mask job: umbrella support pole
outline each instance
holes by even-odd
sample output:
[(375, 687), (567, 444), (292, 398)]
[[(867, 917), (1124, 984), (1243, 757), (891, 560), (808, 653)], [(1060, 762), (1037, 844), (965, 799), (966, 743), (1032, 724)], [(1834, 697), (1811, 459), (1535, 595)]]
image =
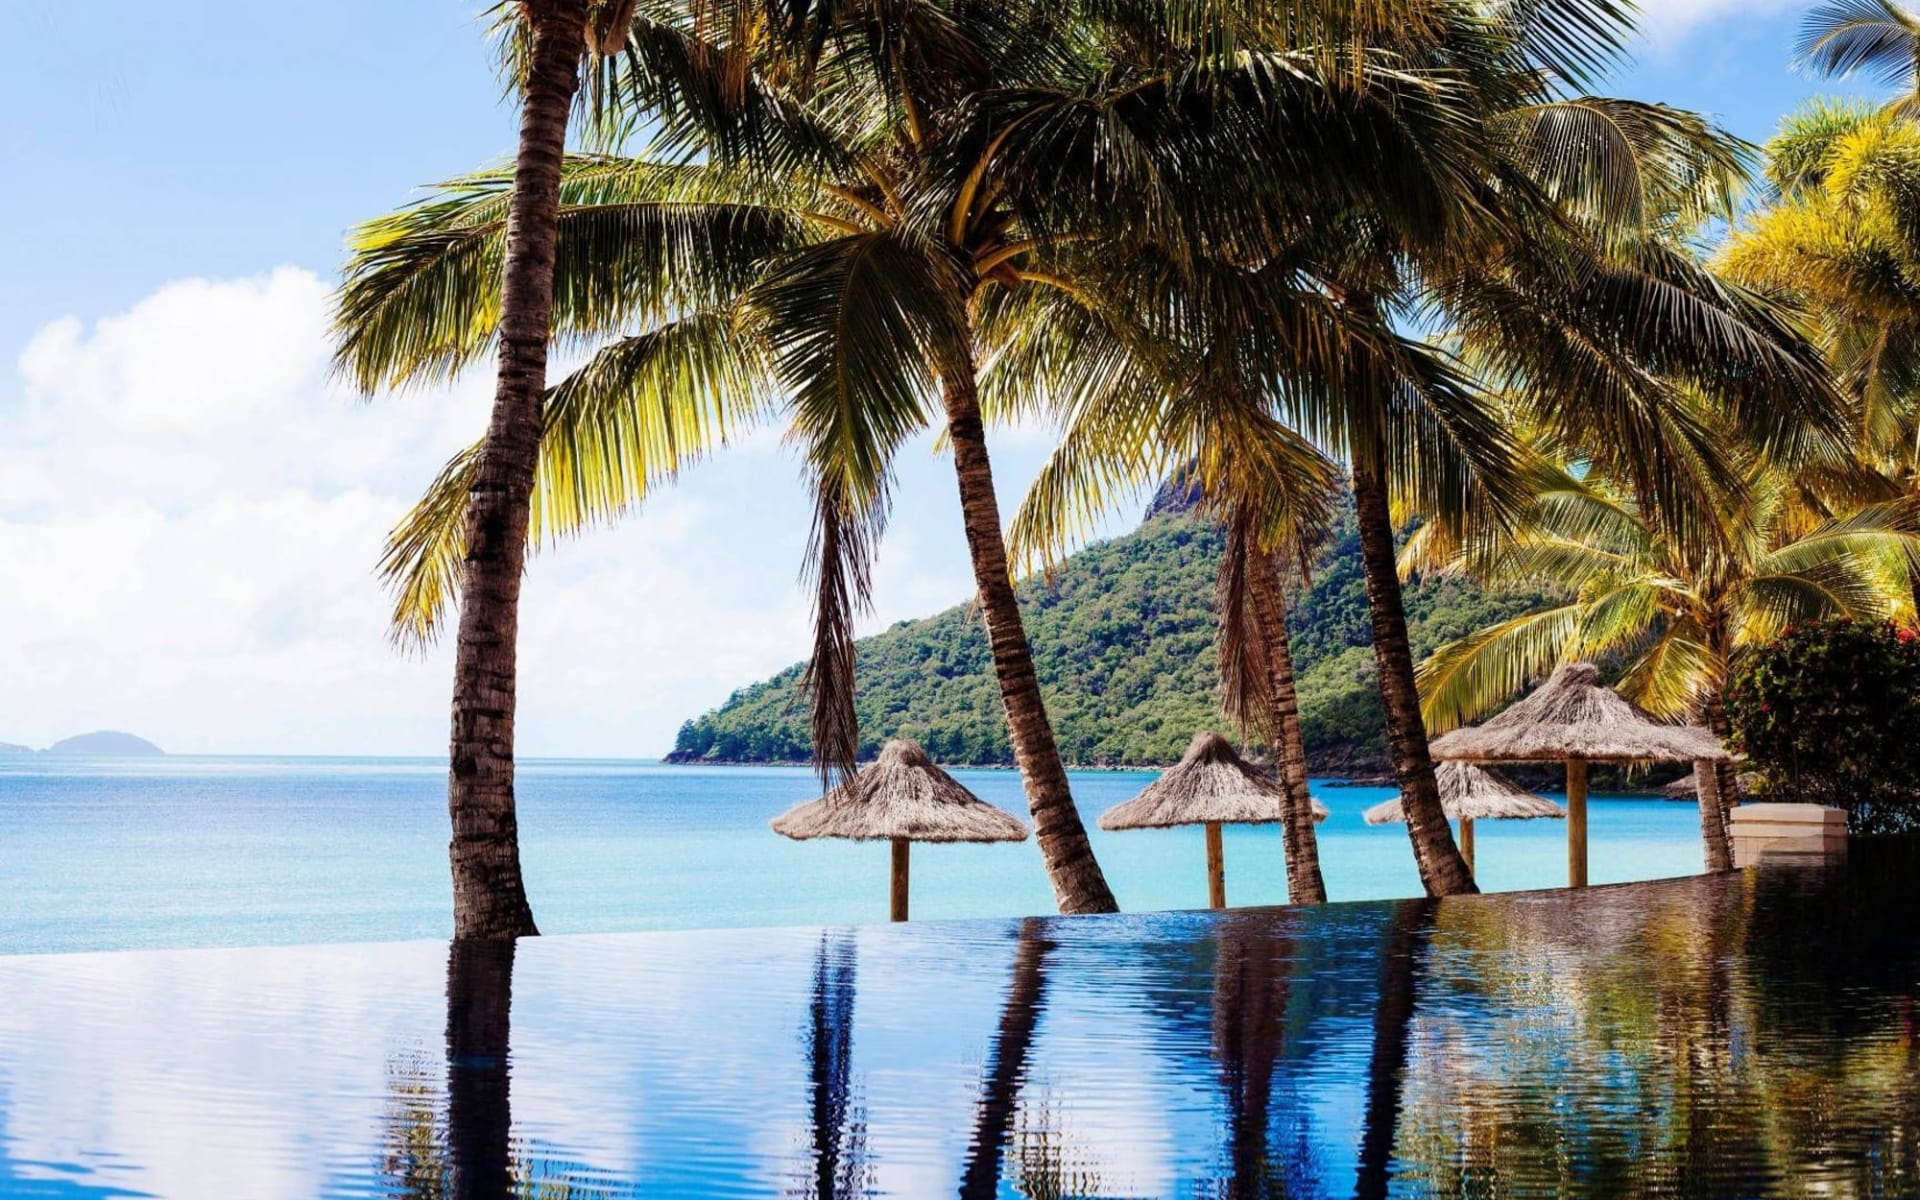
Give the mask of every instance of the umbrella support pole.
[(1464, 816), (1460, 821), (1459, 849), (1470, 874), (1475, 873), (1475, 839), (1474, 818)]
[(1226, 908), (1224, 873), (1224, 858), (1222, 825), (1218, 822), (1206, 822), (1205, 832), (1209, 901), (1210, 909), (1222, 909)]
[(908, 904), (910, 865), (910, 839), (895, 837), (891, 841), (890, 919), (895, 922), (904, 922), (908, 920)]
[(1582, 888), (1588, 886), (1588, 857), (1587, 800), (1588, 766), (1586, 760), (1570, 759), (1566, 763), (1569, 887)]

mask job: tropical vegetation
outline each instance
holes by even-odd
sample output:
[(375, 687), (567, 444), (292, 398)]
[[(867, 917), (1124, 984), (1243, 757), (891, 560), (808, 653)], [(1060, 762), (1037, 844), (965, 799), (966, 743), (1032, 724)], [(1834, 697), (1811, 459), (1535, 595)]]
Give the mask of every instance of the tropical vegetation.
[[(1222, 525), (1169, 499), (1169, 488), (1136, 531), (1082, 548), (1021, 585), (1020, 596), (1034, 641), (1036, 667), (1065, 761), (1079, 767), (1153, 766), (1176, 762), (1196, 729), (1232, 726), (1219, 703), (1215, 571), (1228, 541)], [(943, 762), (1011, 766), (1013, 762), (980, 623), (968, 604), (923, 619), (906, 621), (858, 641), (858, 699), (863, 759), (875, 754), (887, 735), (911, 736)], [(1290, 638), (1299, 675), (1300, 719), (1308, 763), (1316, 775), (1379, 776), (1391, 770), (1373, 666), (1365, 590), (1358, 563), (1358, 539), (1348, 502), (1334, 517), (1326, 543), (1290, 599)], [(685, 722), (672, 754), (677, 761), (803, 763), (812, 756), (804, 700), (799, 687), (805, 665), (800, 664), (742, 688), (720, 706)], [(1532, 610), (1547, 598), (1544, 593), (1484, 588), (1462, 577), (1437, 577), (1410, 582), (1406, 594), (1410, 638), (1419, 655), (1488, 624)], [(1255, 747), (1271, 757), (1264, 733), (1254, 733)]]
[[(1444, 730), (1476, 719), (1561, 663), (1596, 659), (1616, 665), (1616, 689), (1657, 716), (1706, 724), (1724, 739), (1732, 733), (1727, 712), (1729, 675), (1743, 654), (1796, 624), (1835, 616), (1870, 621), (1891, 617), (1905, 588), (1910, 564), (1920, 561), (1920, 517), (1909, 502), (1881, 495), (1873, 503), (1828, 503), (1757, 460), (1747, 460), (1743, 503), (1719, 513), (1711, 543), (1691, 546), (1645, 514), (1624, 489), (1597, 473), (1548, 473), (1516, 525), (1435, 562), (1421, 562), (1427, 542), (1415, 538), (1406, 557), (1409, 566), (1464, 572), (1487, 584), (1553, 588), (1567, 599), (1485, 627), (1437, 649), (1421, 666), (1422, 702), (1430, 725)], [(1721, 763), (1700, 771), (1707, 863), (1716, 870), (1732, 866), (1725, 820), (1736, 794), (1732, 764)]]
[(1796, 625), (1744, 657), (1730, 684), (1727, 705), (1733, 744), (1744, 753), (1767, 798), (1844, 807), (1854, 833), (1890, 833), (1920, 829), (1920, 741), (1911, 732), (1920, 726), (1920, 634), (1891, 623), (1838, 619)]
[[(814, 531), (806, 563), (815, 616), (805, 743), (825, 782), (856, 767), (862, 748), (942, 708), (907, 707), (938, 686), (954, 727), (939, 754), (1016, 763), (1061, 910), (1113, 908), (1064, 774), (1072, 756), (1130, 756), (1177, 715), (1115, 708), (1129, 665), (1099, 636), (1075, 642), (1067, 660), (1103, 720), (1162, 722), (1089, 744), (1045, 665), (1065, 635), (1045, 588), (1016, 592), (1015, 570), (1054, 563), (1118, 502), (1171, 475), (1198, 497), (1215, 602), (1190, 593), (1166, 623), (1181, 636), (1182, 725), (1223, 712), (1275, 754), (1292, 800), (1303, 798), (1316, 624), (1310, 574), (1341, 491), (1351, 494), (1350, 558), (1362, 594), (1382, 734), (1427, 892), (1474, 890), (1438, 801), (1427, 726), (1471, 718), (1570, 653), (1613, 656), (1629, 689), (1656, 710), (1723, 725), (1724, 682), (1742, 647), (1807, 616), (1900, 617), (1912, 611), (1915, 402), (1900, 257), (1911, 244), (1908, 107), (1815, 109), (1769, 148), (1774, 207), (1750, 221), (1741, 209), (1755, 150), (1685, 110), (1594, 94), (1633, 30), (1612, 0), (1296, 0), (1278, 5), (892, 0), (775, 8), (744, 0), (505, 0), (497, 9), (508, 79), (522, 100), (523, 142), (513, 168), (470, 174), (357, 231), (338, 309), (341, 366), (363, 388), (442, 381), (497, 352), (501, 385), (487, 438), (453, 460), (393, 537), (385, 563), (402, 638), (434, 637), (459, 601), (452, 783), (456, 906), (473, 937), (533, 932), (517, 866), (512, 789), (513, 639), (526, 548), (622, 517), (681, 469), (757, 426), (781, 426), (803, 463)], [(986, 697), (932, 681), (861, 699), (888, 647), (856, 643), (902, 444), (933, 429), (954, 463), (985, 645), (951, 620), (918, 661), (938, 677), (991, 665)], [(1501, 611), (1417, 669), (1403, 566), (1555, 596), (1545, 612)], [(1818, 67), (1896, 72), (1912, 24), (1891, 3), (1839, 0), (1811, 18), (1804, 53)], [(1059, 446), (1008, 532), (998, 509), (986, 428), (1006, 418), (1050, 423)], [(1806, 268), (1825, 238), (1859, 235), (1875, 279)], [(1317, 878), (1310, 821), (1289, 832), (1290, 872)], [(718, 716), (685, 731), (686, 752), (709, 755), (729, 736)], [(584, 364), (548, 387), (548, 344), (578, 352)], [(1726, 225), (1736, 232), (1712, 262), (1708, 235)], [(792, 754), (785, 725), (760, 751)]]

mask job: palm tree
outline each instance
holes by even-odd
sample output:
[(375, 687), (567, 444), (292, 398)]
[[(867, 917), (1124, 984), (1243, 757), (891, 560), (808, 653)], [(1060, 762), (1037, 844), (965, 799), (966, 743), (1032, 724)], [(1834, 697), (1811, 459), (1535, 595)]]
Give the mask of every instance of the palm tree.
[[(1690, 515), (1739, 490), (1708, 427), (1685, 401), (1688, 390), (1711, 397), (1715, 412), (1784, 462), (1835, 456), (1841, 439), (1836, 402), (1815, 354), (1770, 302), (1725, 283), (1694, 262), (1687, 236), (1705, 217), (1731, 214), (1745, 149), (1693, 115), (1661, 106), (1564, 92), (1556, 81), (1583, 79), (1579, 70), (1528, 71), (1508, 60), (1511, 83), (1483, 116), (1493, 161), (1482, 166), (1511, 196), (1515, 225), (1489, 243), (1457, 239), (1435, 253), (1388, 229), (1359, 244), (1329, 284), (1354, 309), (1394, 324), (1417, 319), (1446, 330), (1457, 358), (1438, 354), (1423, 366), (1360, 365), (1348, 387), (1295, 418), (1305, 429), (1326, 428), (1341, 440), (1352, 471), (1380, 685), (1396, 770), (1426, 888), (1434, 895), (1470, 888), (1438, 804), (1395, 566), (1394, 529), (1408, 516), (1457, 534), (1471, 521), (1496, 529), (1511, 521), (1526, 463), (1504, 428), (1518, 413), (1601, 470), (1627, 481), (1649, 511), (1690, 544), (1712, 538), (1714, 530)], [(1457, 372), (1470, 367), (1472, 382), (1504, 393), (1501, 418), (1486, 403), (1434, 402), (1460, 386)], [(1611, 47), (1617, 15), (1595, 17), (1600, 50)]]
[[(1190, 491), (1227, 535), (1217, 574), (1216, 606), (1221, 708), (1248, 733), (1257, 732), (1272, 751), (1287, 799), (1280, 812), (1290, 902), (1313, 904), (1327, 899), (1320, 866), (1288, 630), (1284, 560), (1306, 563), (1317, 548), (1329, 518), (1338, 467), (1297, 433), (1274, 420), (1264, 385), (1224, 337), (1205, 347), (1127, 324), (1123, 314), (1071, 301), (1051, 329), (1072, 339), (1058, 348), (1012, 338), (984, 382), (989, 405), (1014, 409), (1039, 385), (1062, 428), (1060, 439), (1016, 515), (1009, 537), (1022, 566), (1047, 565), (1092, 530), (1094, 520), (1118, 499), (1165, 479)], [(1331, 316), (1322, 304), (1262, 291), (1257, 309), (1240, 316), (1270, 324), (1288, 305)], [(1319, 369), (1300, 338), (1286, 367), (1297, 377)], [(1211, 263), (1200, 271), (1219, 285), (1229, 283), (1234, 271)], [(1218, 323), (1206, 320), (1192, 332), (1213, 334)]]
[[(587, 51), (589, 0), (508, 0), (494, 9), (508, 48), (508, 68), (522, 100), (519, 140), (505, 205), (497, 307), (488, 331), (498, 345), (496, 388), (490, 426), (472, 458), (459, 585), (464, 594), (455, 653), (448, 802), (452, 827), (450, 851), (456, 938), (509, 938), (538, 933), (521, 876), (514, 789), (514, 725), (517, 682), (517, 627), (532, 486), (538, 457), (552, 316), (560, 179), (570, 113)], [(350, 285), (343, 291), (336, 323), (342, 337), (337, 363), (368, 394), (384, 383), (382, 371), (355, 341), (361, 315)], [(604, 5), (594, 50), (609, 52), (625, 39), (613, 36), (632, 3)]]
[[(1724, 739), (1730, 732), (1724, 698), (1732, 664), (1745, 648), (1768, 642), (1793, 623), (1822, 618), (1883, 619), (1899, 601), (1920, 555), (1920, 512), (1883, 489), (1881, 501), (1857, 506), (1812, 494), (1802, 483), (1748, 454), (1744, 498), (1715, 513), (1721, 529), (1706, 549), (1674, 534), (1630, 499), (1631, 491), (1599, 475), (1549, 471), (1519, 525), (1503, 534), (1437, 556), (1425, 542), (1410, 544), (1406, 563), (1412, 568), (1469, 573), (1490, 585), (1544, 585), (1565, 595), (1565, 602), (1496, 624), (1436, 649), (1420, 668), (1424, 713), (1433, 726), (1445, 730), (1478, 718), (1563, 662), (1623, 657), (1619, 691), (1658, 716), (1700, 718)], [(1701, 771), (1703, 838), (1710, 870), (1731, 867), (1725, 823), (1734, 795), (1733, 768), (1720, 764)]]
[[(1877, 112), (1860, 103), (1815, 101), (1787, 118), (1768, 146), (1768, 178), (1778, 198), (1730, 236), (1718, 257), (1718, 267), (1735, 279), (1789, 296), (1817, 332), (1850, 404), (1855, 445), (1860, 457), (1914, 495), (1920, 495), (1920, 292), (1913, 281), (1920, 277), (1920, 126), (1904, 113)], [(1910, 596), (1912, 620), (1920, 621), (1920, 590)]]
[(1876, 81), (1900, 93), (1886, 106), (1886, 111), (1906, 117), (1920, 116), (1920, 16), (1892, 0), (1828, 0), (1805, 15), (1795, 51), (1798, 62), (1828, 76), (1846, 76), (1858, 71), (1867, 71)]
[[(1086, 296), (1138, 253), (1288, 227), (1333, 204), (1417, 210), (1442, 206), (1452, 180), (1436, 150), (1460, 143), (1457, 115), (1417, 72), (1374, 68), (1369, 56), (1253, 53), (1247, 47), (1306, 37), (1345, 47), (1355, 19), (1342, 4), (1309, 5), (1280, 23), (1263, 15), (961, 6), (927, 26), (919, 11), (850, 5), (770, 26), (752, 9), (640, 12), (608, 88), (653, 138), (636, 156), (576, 157), (563, 171), (556, 265), (556, 330), (565, 338), (607, 343), (553, 395), (535, 529), (548, 536), (616, 515), (742, 422), (779, 409), (804, 453), (814, 497), (815, 644), (809, 667), (817, 754), (825, 775), (851, 769), (859, 738), (852, 707), (854, 620), (865, 601), (872, 554), (884, 524), (894, 452), (914, 432), (937, 424), (952, 450), (981, 609), (1038, 840), (1062, 911), (1108, 911), (1114, 905), (1075, 808), (1039, 689), (1008, 567), (977, 384), (989, 330), (1043, 325), (1050, 309), (1033, 297)], [(481, 174), (365, 229), (348, 276), (349, 354), (369, 378), (402, 380), (454, 371), (487, 344), (506, 177)], [(478, 469), (471, 453), (454, 462), (399, 535), (389, 560), (411, 628), (429, 631), (455, 583), (446, 562), (462, 551), (463, 482)], [(1224, 49), (1219, 20), (1242, 22), (1240, 48)]]

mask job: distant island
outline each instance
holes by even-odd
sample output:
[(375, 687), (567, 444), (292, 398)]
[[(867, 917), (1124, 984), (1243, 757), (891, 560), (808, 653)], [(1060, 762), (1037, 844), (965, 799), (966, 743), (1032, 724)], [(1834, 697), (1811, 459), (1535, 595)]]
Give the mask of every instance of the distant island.
[[(148, 757), (165, 755), (161, 748), (146, 739), (121, 731), (103, 730), (78, 735), (60, 740), (46, 749), (43, 753), (79, 756), (120, 757)], [(30, 747), (12, 743), (0, 742), (0, 754), (20, 754), (33, 752)]]
[[(1197, 728), (1227, 729), (1215, 705), (1218, 681), (1214, 642), (1214, 576), (1225, 538), (1218, 526), (1193, 514), (1189, 499), (1163, 487), (1136, 532), (1085, 548), (1058, 565), (1050, 583), (1029, 580), (1020, 591), (1036, 663), (1063, 755), (1071, 767), (1160, 766), (1176, 760)], [(871, 757), (888, 736), (913, 737), (939, 762), (1005, 766), (1013, 761), (979, 615), (964, 605), (922, 620), (902, 622), (858, 643), (858, 694), (863, 757)], [(1309, 586), (1296, 595), (1290, 621), (1310, 768), (1318, 775), (1377, 776), (1389, 769), (1356, 530), (1349, 505), (1335, 525)], [(738, 691), (719, 707), (684, 724), (668, 761), (687, 763), (798, 763), (810, 756), (807, 715), (798, 665)], [(1450, 639), (1543, 604), (1541, 593), (1492, 593), (1460, 578), (1415, 580), (1405, 592), (1415, 657)]]

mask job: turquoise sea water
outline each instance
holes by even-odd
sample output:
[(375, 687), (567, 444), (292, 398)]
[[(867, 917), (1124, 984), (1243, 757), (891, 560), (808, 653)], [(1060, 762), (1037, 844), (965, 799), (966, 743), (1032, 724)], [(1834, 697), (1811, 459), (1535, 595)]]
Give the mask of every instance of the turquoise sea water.
[[(271, 758), (56, 759), (35, 755), (0, 760), (0, 953), (369, 941), (445, 937), (450, 933), (443, 761), (431, 759)], [(532, 902), (544, 933), (579, 933), (874, 921), (885, 918), (888, 852), (885, 845), (787, 841), (768, 830), (767, 820), (818, 791), (805, 769), (682, 767), (642, 761), (523, 761), (519, 777), (523, 852)], [(914, 918), (1003, 917), (1051, 912), (1052, 898), (1033, 844), (915, 847), (912, 880)], [(1694, 806), (1657, 800), (1596, 798), (1591, 807), (1591, 874), (1595, 883), (1674, 876), (1701, 869)], [(1324, 869), (1333, 899), (1413, 896), (1420, 891), (1403, 826), (1366, 827), (1359, 814), (1390, 791), (1315, 785), (1333, 815), (1319, 827)], [(1092, 835), (1124, 910), (1196, 908), (1205, 901), (1202, 835), (1197, 829)], [(1479, 879), (1488, 891), (1553, 886), (1565, 881), (1564, 822), (1483, 822), (1478, 829)], [(1285, 891), (1278, 829), (1266, 826), (1227, 831), (1227, 898), (1235, 906), (1283, 902)], [(1089, 772), (1074, 774), (1075, 795), (1087, 820), (1138, 791), (1152, 774)], [(955, 773), (985, 799), (1024, 812), (1019, 778), (1010, 770)]]

